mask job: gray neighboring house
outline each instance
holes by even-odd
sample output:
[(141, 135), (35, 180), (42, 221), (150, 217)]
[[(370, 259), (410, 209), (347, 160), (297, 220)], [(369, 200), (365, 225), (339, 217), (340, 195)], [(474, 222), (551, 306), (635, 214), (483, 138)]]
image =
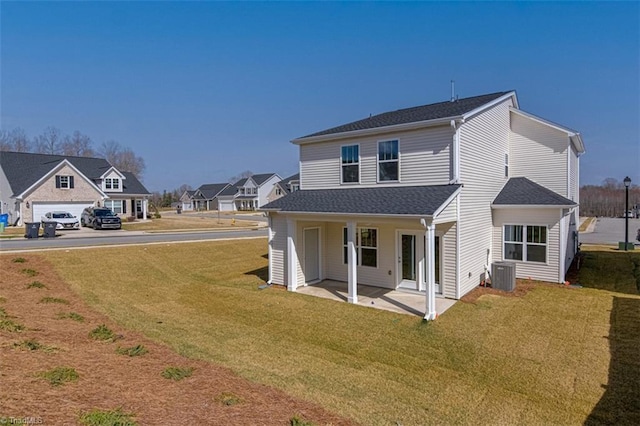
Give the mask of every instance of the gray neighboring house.
[(517, 277), (561, 283), (576, 253), (578, 244), (579, 158), (586, 151), (579, 132), (522, 111), (515, 91), (507, 91), (387, 112), (298, 138), (291, 142), (299, 147), (300, 189), (261, 207), (269, 216), (269, 283), (287, 286), (290, 291), (327, 280), (343, 282), (350, 303), (358, 303), (358, 285), (416, 291), (425, 294), (425, 319), (436, 319), (435, 298), (459, 299), (485, 281), (495, 261), (515, 262)]
[(219, 194), (218, 199), (218, 204), (220, 211), (254, 211), (259, 209), (259, 207), (267, 203), (267, 198), (273, 188), (282, 179), (277, 173), (265, 173), (263, 174), (255, 174), (250, 177), (241, 179), (228, 187)]
[(231, 186), (227, 183), (215, 183), (213, 184), (203, 184), (198, 189), (185, 191), (185, 193), (181, 196), (180, 200), (182, 203), (182, 209), (186, 211), (193, 210), (199, 211), (206, 210), (218, 210), (218, 197), (222, 194), (224, 190)]
[(19, 225), (25, 222), (39, 221), (46, 212), (57, 210), (67, 211), (78, 217), (84, 208), (94, 206), (106, 206), (122, 217), (133, 216), (147, 217), (149, 192), (132, 173), (119, 171), (104, 159), (81, 157), (14, 152), (0, 152), (0, 211), (9, 215), (9, 223)]

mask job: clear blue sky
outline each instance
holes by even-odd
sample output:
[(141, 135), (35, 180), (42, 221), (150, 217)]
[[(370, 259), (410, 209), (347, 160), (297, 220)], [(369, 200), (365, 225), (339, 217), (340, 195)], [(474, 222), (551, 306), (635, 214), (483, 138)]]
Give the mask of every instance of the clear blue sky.
[(640, 7), (638, 2), (443, 3), (431, 2), (342, 3), (94, 2), (1, 2), (0, 6), (1, 128), (22, 127), (31, 138), (52, 125), (69, 134), (76, 129), (92, 137), (95, 147), (110, 138), (131, 149), (147, 161), (144, 182), (151, 191), (223, 181), (247, 169), (257, 173), (276, 172), (284, 176), (297, 172), (298, 152), (291, 139), (381, 112), (449, 100), (451, 78), (460, 97), (516, 89), (522, 109), (581, 132), (588, 150), (581, 163), (581, 184), (598, 184), (608, 176), (622, 180), (626, 174), (640, 184)]

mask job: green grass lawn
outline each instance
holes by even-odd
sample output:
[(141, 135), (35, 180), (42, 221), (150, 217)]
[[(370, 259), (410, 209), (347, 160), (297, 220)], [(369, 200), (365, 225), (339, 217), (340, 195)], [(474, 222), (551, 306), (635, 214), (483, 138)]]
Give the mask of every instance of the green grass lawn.
[[(583, 284), (595, 287), (578, 289), (559, 286), (539, 286), (522, 298), (485, 295), (474, 304), (459, 302), (437, 320), (428, 324), (419, 318), (287, 292), (279, 288), (257, 289), (266, 277), (266, 240), (251, 240), (75, 250), (44, 253), (72, 288), (93, 306), (121, 324), (167, 344), (184, 355), (225, 365), (248, 379), (285, 390), (368, 425), (479, 424), (577, 424), (628, 420), (615, 401), (622, 400), (634, 407), (630, 394), (640, 383), (638, 363), (633, 364), (633, 347), (640, 347), (640, 330), (627, 325), (630, 320), (640, 324), (640, 298), (629, 283), (635, 280), (633, 267), (640, 253), (603, 261), (596, 254), (585, 259)], [(614, 274), (609, 271), (612, 266), (621, 269)], [(613, 346), (619, 353), (612, 355)]]

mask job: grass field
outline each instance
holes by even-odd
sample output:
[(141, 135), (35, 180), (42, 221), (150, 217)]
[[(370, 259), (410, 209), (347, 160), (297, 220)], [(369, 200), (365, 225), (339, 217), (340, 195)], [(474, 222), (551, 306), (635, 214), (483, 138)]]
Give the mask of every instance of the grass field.
[(246, 378), (281, 389), (367, 425), (478, 424), (570, 424), (629, 423), (640, 416), (637, 396), (640, 377), (636, 351), (640, 344), (640, 297), (637, 290), (639, 254), (587, 253), (580, 282), (588, 288), (540, 285), (523, 297), (483, 296), (474, 303), (457, 303), (435, 322), (427, 323), (418, 318), (291, 293), (278, 288), (257, 289), (267, 276), (266, 240), (252, 240), (61, 251), (44, 253), (64, 279), (90, 304), (125, 327), (139, 331), (185, 355), (225, 365)]

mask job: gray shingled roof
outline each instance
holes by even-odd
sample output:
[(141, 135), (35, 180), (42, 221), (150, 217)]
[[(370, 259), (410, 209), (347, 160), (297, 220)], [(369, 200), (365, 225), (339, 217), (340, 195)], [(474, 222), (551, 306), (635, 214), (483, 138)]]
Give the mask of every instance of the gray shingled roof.
[(298, 190), (261, 207), (261, 210), (269, 210), (287, 212), (329, 213), (427, 216), (433, 214), (461, 185), (439, 185), (431, 186), (383, 187), (315, 190)]
[(261, 185), (268, 180), (273, 176), (277, 174), (275, 173), (267, 173), (265, 174), (260, 174), (252, 175), (251, 177), (254, 182), (259, 186)]
[[(97, 158), (66, 156), (15, 152), (0, 152), (0, 164), (10, 185), (14, 195), (20, 194), (30, 187), (41, 178), (48, 173), (61, 162), (66, 159), (84, 175), (95, 183), (96, 180), (112, 167), (105, 159)], [(122, 173), (126, 177), (123, 188), (123, 194), (149, 194), (145, 187), (131, 173)]]
[(227, 183), (216, 183), (212, 184), (205, 184), (201, 185), (198, 189), (205, 199), (213, 199), (221, 193), (225, 189), (230, 185)]
[(363, 119), (301, 137), (300, 139), (316, 136), (340, 133), (396, 125), (424, 121), (461, 116), (510, 92), (506, 91), (460, 99), (452, 102), (450, 101), (442, 102), (383, 113)]
[(534, 206), (574, 206), (578, 204), (560, 195), (555, 192), (524, 177), (510, 178), (493, 202), (494, 205), (511, 205)]
[(297, 173), (284, 179), (278, 182), (277, 185), (279, 185), (285, 193), (287, 193), (291, 192), (291, 188), (290, 187), (289, 182), (294, 181), (298, 181), (299, 183), (300, 178), (299, 173)]

